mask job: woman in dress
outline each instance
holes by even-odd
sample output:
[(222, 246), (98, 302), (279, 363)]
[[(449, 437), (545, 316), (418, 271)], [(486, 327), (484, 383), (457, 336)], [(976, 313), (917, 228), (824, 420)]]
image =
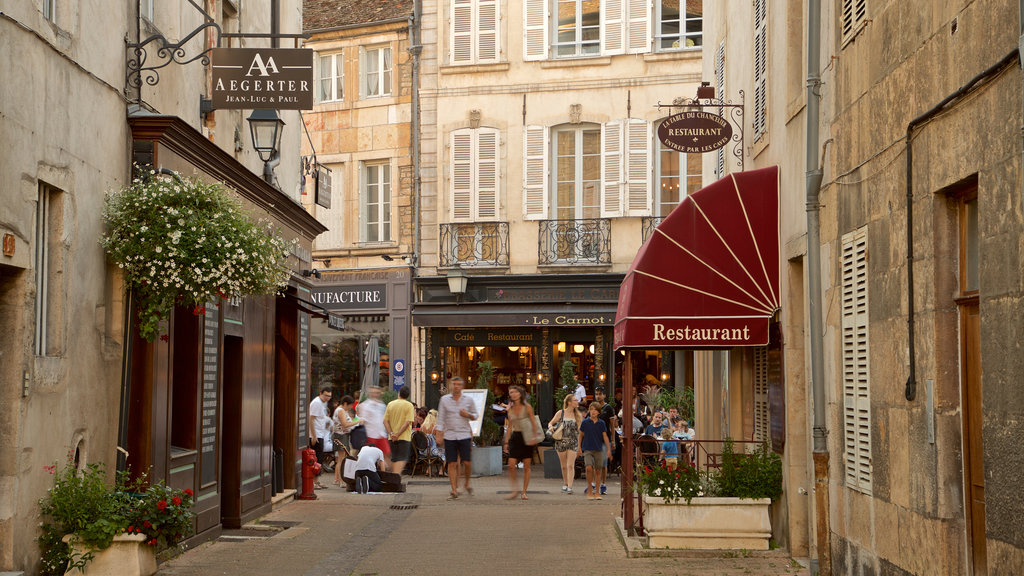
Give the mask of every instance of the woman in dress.
[(345, 395), (333, 413), (332, 420), (333, 426), (332, 441), (335, 453), (334, 484), (340, 486), (345, 457), (353, 453), (349, 434), (356, 425), (353, 421), (351, 415), (354, 399), (349, 395)]
[[(507, 411), (507, 425), (503, 443), (503, 450), (509, 454), (508, 463), (511, 492), (507, 499), (513, 499), (518, 496), (523, 500), (528, 500), (527, 491), (530, 479), (532, 458), (534, 447), (526, 442), (527, 432), (532, 439), (537, 437), (540, 431), (536, 429), (538, 425), (534, 422), (532, 406), (525, 403), (525, 389), (517, 385), (512, 385), (509, 390), (510, 404)], [(523, 462), (524, 476), (522, 491), (518, 491), (518, 483), (516, 478), (517, 462)]]
[(579, 426), (582, 420), (578, 408), (579, 403), (573, 394), (568, 394), (563, 401), (563, 408), (557, 412), (549, 423), (548, 428), (553, 431), (560, 424), (562, 440), (555, 440), (554, 445), (560, 461), (564, 485), (562, 489), (562, 493), (573, 494), (572, 486), (575, 473), (575, 465), (578, 449)]

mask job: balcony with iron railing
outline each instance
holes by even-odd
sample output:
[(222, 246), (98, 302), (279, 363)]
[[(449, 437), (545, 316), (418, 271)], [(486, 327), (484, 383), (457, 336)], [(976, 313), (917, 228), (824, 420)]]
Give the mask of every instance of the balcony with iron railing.
[(538, 243), (538, 265), (611, 265), (611, 219), (576, 219), (574, 220), (539, 220)]
[(509, 267), (509, 222), (477, 222), (475, 223), (440, 223), (440, 267), (446, 268), (458, 265), (464, 268), (497, 267)]

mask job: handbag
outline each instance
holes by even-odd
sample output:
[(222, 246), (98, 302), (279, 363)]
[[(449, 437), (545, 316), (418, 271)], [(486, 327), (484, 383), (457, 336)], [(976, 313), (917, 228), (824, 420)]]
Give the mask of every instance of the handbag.
[(561, 419), (555, 426), (552, 431), (552, 438), (555, 440), (563, 440), (563, 429), (564, 417), (562, 421)]
[[(522, 431), (525, 443), (531, 446), (535, 446), (544, 440), (546, 436), (544, 427), (542, 425), (539, 416), (534, 415), (532, 419), (532, 426), (526, 428)], [(526, 422), (530, 422), (528, 419)]]

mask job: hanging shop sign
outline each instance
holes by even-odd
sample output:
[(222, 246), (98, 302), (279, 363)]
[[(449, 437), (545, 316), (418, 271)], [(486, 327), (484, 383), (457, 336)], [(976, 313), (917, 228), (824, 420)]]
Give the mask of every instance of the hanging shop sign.
[(729, 142), (732, 136), (732, 128), (726, 118), (708, 112), (698, 111), (685, 111), (668, 117), (659, 127), (657, 133), (660, 141), (668, 148), (684, 153), (704, 153), (713, 151), (723, 147)]
[(332, 188), (331, 175), (331, 171), (326, 167), (322, 166), (318, 166), (315, 175), (315, 204), (330, 210), (331, 204), (331, 192)]
[(274, 109), (309, 110), (313, 108), (313, 51), (308, 49), (230, 48), (217, 48), (212, 50), (213, 91), (212, 100), (214, 109), (250, 109), (257, 108)]
[(328, 311), (353, 310), (375, 310), (388, 309), (386, 300), (387, 284), (364, 284), (362, 285), (328, 286), (319, 286), (312, 288), (310, 298), (313, 303)]

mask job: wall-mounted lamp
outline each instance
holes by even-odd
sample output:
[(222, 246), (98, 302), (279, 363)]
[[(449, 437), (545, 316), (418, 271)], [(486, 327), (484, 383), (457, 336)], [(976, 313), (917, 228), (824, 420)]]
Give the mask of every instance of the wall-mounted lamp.
[(415, 261), (415, 257), (410, 254), (396, 254), (398, 255), (381, 254), (380, 257), (387, 262), (391, 262), (397, 259), (401, 259), (408, 265), (412, 265)]
[(484, 348), (484, 346), (477, 346), (475, 347), (478, 352), (482, 351)]
[(248, 117), (253, 145), (260, 158), (264, 163), (263, 178), (269, 184), (273, 184), (273, 162), (279, 158), (284, 122), (277, 114), (277, 110), (257, 109)]
[(432, 371), (430, 375), (431, 382), (435, 384), (437, 383), (439, 379), (439, 375), (437, 371)]
[(538, 373), (536, 377), (538, 383), (544, 380), (544, 376), (542, 373)]
[(519, 350), (519, 346), (508, 346), (509, 351), (515, 352)]
[(463, 270), (457, 265), (447, 272), (447, 280), (450, 292), (458, 298), (465, 294), (468, 283), (468, 278)]
[(598, 377), (601, 383), (602, 381), (602, 383), (606, 380), (606, 376), (604, 373), (600, 373)]
[(667, 382), (669, 378), (669, 374), (665, 373), (663, 373), (662, 372), (661, 377), (662, 382)]
[(701, 82), (700, 86), (697, 87), (696, 96), (697, 100), (706, 99), (714, 99), (715, 95), (715, 88), (709, 84), (711, 82)]
[(592, 343), (589, 347), (589, 351), (592, 355), (595, 351), (595, 345), (593, 344)]
[(317, 269), (307, 269), (301, 271), (302, 276), (307, 278), (311, 276), (317, 279), (321, 279), (322, 276), (320, 271)]
[(585, 348), (583, 344), (576, 344), (574, 345), (573, 346), (573, 351), (578, 354), (583, 352)]
[(566, 343), (564, 342), (560, 342), (557, 344), (557, 348), (558, 352), (563, 353), (566, 351)]

